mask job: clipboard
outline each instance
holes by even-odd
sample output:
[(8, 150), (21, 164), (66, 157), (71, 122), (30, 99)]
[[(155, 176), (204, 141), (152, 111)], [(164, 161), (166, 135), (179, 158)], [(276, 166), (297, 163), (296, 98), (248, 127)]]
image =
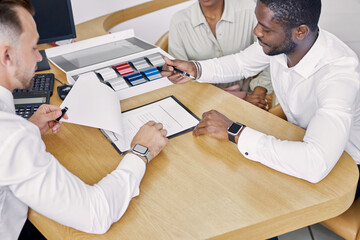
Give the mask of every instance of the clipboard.
[(107, 130), (101, 129), (103, 133), (117, 151), (121, 154), (127, 153), (130, 149), (130, 145), (133, 138), (142, 125), (151, 120), (162, 123), (168, 132), (167, 138), (172, 138), (186, 133), (192, 131), (199, 122), (199, 118), (194, 113), (178, 100), (175, 96), (171, 95), (171, 96), (166, 97), (144, 105), (122, 112), (122, 125), (124, 130), (122, 135)]

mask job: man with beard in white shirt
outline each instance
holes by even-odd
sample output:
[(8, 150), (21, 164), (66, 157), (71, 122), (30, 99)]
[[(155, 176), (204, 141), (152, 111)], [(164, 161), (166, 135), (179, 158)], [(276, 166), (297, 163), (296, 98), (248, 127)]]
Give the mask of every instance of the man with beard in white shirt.
[[(162, 75), (167, 77), (175, 83), (188, 82), (189, 78), (174, 71), (172, 65), (194, 76), (198, 82), (219, 83), (229, 82), (254, 75), (270, 66), (270, 74), (274, 91), (288, 121), (306, 130), (305, 136), (302, 141), (285, 141), (262, 133), (244, 125), (233, 121), (214, 109), (204, 113), (200, 122), (192, 133), (196, 136), (207, 135), (225, 141), (231, 141), (237, 144), (238, 150), (247, 158), (261, 163), (280, 172), (315, 183), (325, 178), (335, 165), (345, 149), (354, 160), (360, 169), (360, 89), (359, 63), (358, 58), (354, 52), (339, 39), (327, 31), (320, 29), (318, 25), (321, 9), (321, 0), (258, 0), (255, 11), (258, 23), (253, 30), (259, 41), (239, 53), (211, 60), (190, 62), (165, 59), (167, 64), (163, 68)], [(358, 183), (355, 199), (359, 198), (360, 192)]]
[[(36, 65), (41, 59), (37, 46), (39, 36), (32, 15), (34, 11), (28, 0), (0, 0), (0, 137), (0, 239), (17, 239), (27, 218), (28, 206), (45, 216), (64, 225), (86, 232), (99, 234), (106, 232), (113, 223), (119, 220), (126, 210), (132, 198), (139, 195), (139, 186), (146, 169), (147, 163), (155, 157), (167, 144), (166, 132), (161, 123), (149, 122), (142, 127), (132, 141), (131, 146), (135, 148), (133, 152), (126, 154), (117, 167), (97, 184), (90, 186), (65, 169), (51, 154), (47, 152), (41, 135), (51, 129), (55, 134), (60, 130), (61, 124), (55, 121), (61, 114), (61, 110), (58, 106), (42, 105), (29, 120), (16, 115), (12, 93), (13, 89), (27, 89), (31, 87)], [(141, 153), (134, 151), (138, 147), (148, 150)]]
[(247, 158), (289, 175), (315, 183), (321, 181), (334, 167), (345, 149), (358, 165), (360, 161), (360, 126), (359, 61), (355, 53), (339, 39), (330, 33), (318, 27), (318, 23), (321, 10), (321, 0), (258, 0), (255, 11), (258, 23), (253, 31), (259, 41), (237, 54), (210, 60), (194, 62), (167, 59), (162, 74), (175, 83), (182, 83), (191, 79), (172, 70), (174, 66), (195, 76), (198, 82), (220, 83), (232, 81), (254, 75), (269, 66), (274, 91), (288, 121), (306, 130), (306, 133), (302, 141), (286, 141), (277, 139), (233, 121), (215, 110), (204, 113), (200, 122), (193, 132), (194, 136), (208, 135), (221, 140), (230, 140), (236, 143), (240, 152)]

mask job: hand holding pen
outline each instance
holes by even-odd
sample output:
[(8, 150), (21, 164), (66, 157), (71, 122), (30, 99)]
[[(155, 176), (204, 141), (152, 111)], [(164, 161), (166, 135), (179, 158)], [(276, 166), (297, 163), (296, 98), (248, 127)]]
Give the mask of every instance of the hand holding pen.
[(42, 104), (38, 109), (28, 120), (35, 124), (39, 129), (41, 133), (42, 134), (46, 133), (49, 129), (52, 129), (52, 132), (55, 134), (59, 132), (62, 125), (61, 121), (59, 122), (55, 120), (59, 119), (59, 121), (61, 117), (68, 119), (67, 113), (66, 115), (64, 111), (57, 106), (45, 104)]
[(177, 83), (182, 83), (187, 82), (191, 80), (195, 80), (197, 72), (196, 71), (196, 67), (194, 63), (192, 62), (185, 61), (181, 60), (170, 60), (169, 58), (165, 57), (164, 59), (166, 64), (163, 67), (161, 74), (164, 77), (168, 77), (169, 80), (176, 84)]

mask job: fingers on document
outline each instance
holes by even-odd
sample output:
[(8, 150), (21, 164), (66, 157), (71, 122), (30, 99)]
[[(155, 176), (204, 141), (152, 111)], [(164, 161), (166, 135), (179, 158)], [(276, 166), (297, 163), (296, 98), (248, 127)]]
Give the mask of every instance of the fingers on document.
[(163, 129), (160, 131), (163, 137), (166, 137), (167, 133), (167, 130)]
[(165, 129), (163, 129), (163, 124), (161, 123), (155, 123), (157, 122), (150, 120), (152, 121), (147, 122), (146, 124), (150, 126), (155, 126), (155, 129), (159, 131), (160, 131), (161, 135), (165, 137), (167, 134), (167, 130)]
[(147, 121), (147, 125), (152, 126), (156, 124), (154, 120), (153, 122), (152, 120), (148, 122)]

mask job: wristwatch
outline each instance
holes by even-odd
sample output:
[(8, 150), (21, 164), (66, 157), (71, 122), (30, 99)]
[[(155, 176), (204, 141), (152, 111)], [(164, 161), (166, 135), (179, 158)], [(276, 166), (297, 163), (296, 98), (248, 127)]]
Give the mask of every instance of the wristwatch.
[(131, 151), (135, 154), (142, 157), (145, 157), (147, 161), (148, 164), (151, 158), (150, 152), (148, 148), (144, 146), (139, 144), (135, 144), (134, 147), (132, 147)]
[(228, 139), (233, 142), (236, 143), (235, 140), (235, 136), (239, 134), (246, 126), (240, 123), (235, 122), (228, 128), (227, 133), (228, 131)]

